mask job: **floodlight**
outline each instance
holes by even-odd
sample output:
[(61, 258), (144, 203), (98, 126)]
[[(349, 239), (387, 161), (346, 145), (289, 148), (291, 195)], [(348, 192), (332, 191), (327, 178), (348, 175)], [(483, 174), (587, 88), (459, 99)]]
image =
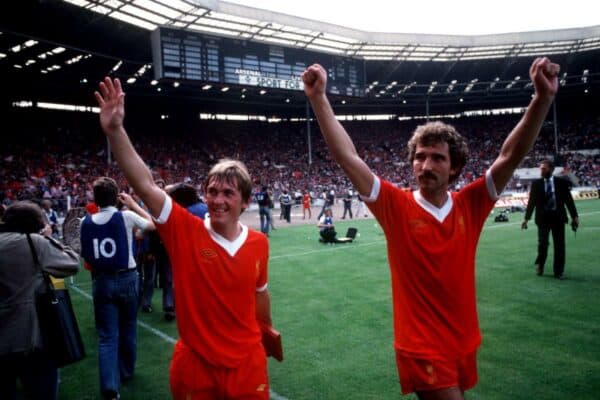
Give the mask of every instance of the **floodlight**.
[(116, 71), (121, 67), (122, 63), (122, 61), (120, 61), (116, 63), (111, 70), (111, 72), (115, 72)]

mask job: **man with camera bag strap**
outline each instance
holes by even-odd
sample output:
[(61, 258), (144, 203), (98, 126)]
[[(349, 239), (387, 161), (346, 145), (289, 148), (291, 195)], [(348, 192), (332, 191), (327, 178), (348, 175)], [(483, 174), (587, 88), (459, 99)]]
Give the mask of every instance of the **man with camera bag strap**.
[[(51, 227), (46, 223), (40, 207), (30, 201), (21, 201), (13, 204), (6, 209), (0, 229), (0, 394), (2, 398), (11, 400), (23, 397), (17, 390), (17, 379), (26, 399), (55, 400), (58, 396), (58, 369), (56, 361), (46, 348), (39, 321), (36, 303), (38, 292), (45, 290), (44, 273), (60, 278), (72, 275), (78, 271), (80, 264), (78, 254), (51, 238)], [(31, 240), (31, 249), (28, 241), (28, 235)], [(38, 260), (38, 264), (34, 260), (34, 253)]]

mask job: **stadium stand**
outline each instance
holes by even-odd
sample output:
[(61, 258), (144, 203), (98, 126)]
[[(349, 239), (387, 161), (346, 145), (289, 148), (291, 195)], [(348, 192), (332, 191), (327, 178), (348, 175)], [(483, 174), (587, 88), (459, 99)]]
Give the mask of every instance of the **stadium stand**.
[[(299, 124), (289, 123), (271, 124), (259, 122), (202, 121), (196, 129), (198, 133), (191, 137), (181, 130), (137, 126), (130, 131), (142, 132), (144, 136), (134, 137), (135, 144), (145, 156), (156, 175), (168, 182), (189, 182), (199, 186), (213, 161), (225, 157), (245, 159), (251, 173), (259, 183), (273, 188), (276, 196), (284, 187), (294, 191), (307, 189), (319, 194), (322, 188), (333, 187), (338, 194), (350, 185), (337, 165), (329, 156), (319, 132), (312, 132), (313, 163), (309, 166), (305, 134)], [(83, 206), (91, 200), (90, 186), (94, 177), (105, 174), (119, 177), (120, 184), (127, 190), (125, 181), (114, 165), (107, 164), (107, 150), (101, 136), (93, 133), (97, 131), (95, 116), (68, 121), (70, 114), (63, 119), (50, 114), (40, 115), (31, 126), (15, 127), (16, 131), (5, 139), (0, 154), (0, 197), (5, 205), (17, 199), (51, 199), (59, 212), (66, 212), (68, 197), (71, 207)], [(350, 122), (346, 124), (351, 135), (355, 137), (359, 152), (376, 172), (403, 187), (412, 187), (411, 174), (403, 145), (417, 123), (375, 122)], [(600, 120), (591, 120), (560, 123), (567, 135), (561, 142), (562, 165), (577, 186), (600, 186)], [(468, 137), (470, 144), (470, 159), (458, 183), (457, 188), (480, 176), (490, 164), (489, 154), (494, 154), (516, 116), (495, 116), (449, 121)], [(552, 153), (552, 131), (549, 126), (541, 134), (532, 153), (522, 167), (534, 168), (542, 158)], [(525, 191), (525, 185), (517, 178), (510, 183), (509, 189)]]

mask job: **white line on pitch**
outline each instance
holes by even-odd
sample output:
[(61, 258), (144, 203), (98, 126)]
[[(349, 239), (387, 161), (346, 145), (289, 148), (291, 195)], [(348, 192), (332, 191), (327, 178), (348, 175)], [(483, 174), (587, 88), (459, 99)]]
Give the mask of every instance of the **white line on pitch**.
[[(137, 325), (149, 331), (167, 342), (171, 344), (175, 344), (177, 340), (169, 335), (161, 331), (138, 319), (137, 321)], [(93, 300), (91, 295), (73, 284), (74, 285), (68, 286), (84, 297), (90, 300)], [(277, 400), (290, 400), (285, 397), (278, 394), (272, 390), (270, 390), (270, 399)]]

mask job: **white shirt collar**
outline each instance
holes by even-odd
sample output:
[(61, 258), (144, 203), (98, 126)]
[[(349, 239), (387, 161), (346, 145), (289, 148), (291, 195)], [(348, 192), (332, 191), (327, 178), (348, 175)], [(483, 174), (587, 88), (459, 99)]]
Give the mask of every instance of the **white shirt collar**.
[(241, 233), (237, 238), (232, 241), (230, 241), (221, 235), (214, 231), (211, 225), (210, 221), (210, 217), (211, 216), (207, 215), (204, 220), (205, 227), (214, 241), (227, 251), (230, 256), (234, 256), (237, 252), (242, 246), (245, 242), (248, 236), (248, 227), (238, 221), (241, 228)]
[(447, 192), (448, 197), (444, 205), (439, 208), (434, 205), (425, 199), (421, 194), (419, 190), (415, 190), (413, 193), (416, 203), (429, 213), (440, 222), (443, 222), (450, 212), (452, 208), (453, 204), (452, 196)]

